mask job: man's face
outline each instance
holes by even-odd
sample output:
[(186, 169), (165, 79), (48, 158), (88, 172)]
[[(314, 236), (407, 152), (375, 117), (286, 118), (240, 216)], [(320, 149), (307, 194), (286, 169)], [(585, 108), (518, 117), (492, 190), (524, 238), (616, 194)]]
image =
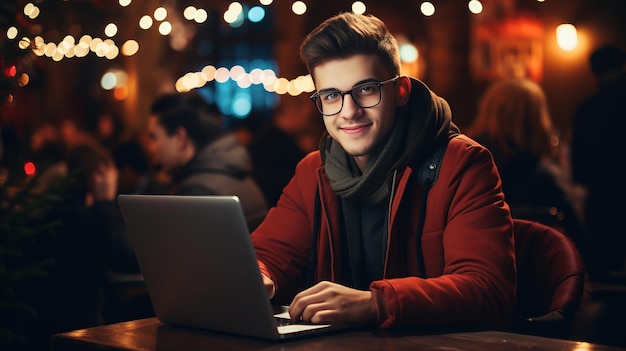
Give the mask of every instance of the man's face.
[(148, 136), (150, 141), (148, 151), (154, 163), (159, 165), (168, 173), (172, 173), (182, 166), (182, 164), (180, 136), (176, 133), (169, 135), (164, 127), (159, 123), (159, 119), (154, 116), (150, 116), (148, 123)]
[[(322, 116), (326, 129), (331, 137), (339, 143), (347, 153), (355, 157), (356, 162), (362, 170), (365, 168), (369, 155), (376, 146), (387, 138), (394, 122), (396, 105), (396, 83), (389, 83), (381, 86), (381, 100), (379, 104), (370, 108), (362, 108), (356, 105), (351, 95), (347, 93), (343, 98), (343, 107), (338, 114), (330, 116)], [(343, 59), (337, 59), (326, 62), (313, 69), (317, 92), (331, 90), (346, 91), (361, 83), (374, 81), (378, 82), (387, 80), (395, 76), (388, 72), (374, 55), (367, 55), (359, 54)]]

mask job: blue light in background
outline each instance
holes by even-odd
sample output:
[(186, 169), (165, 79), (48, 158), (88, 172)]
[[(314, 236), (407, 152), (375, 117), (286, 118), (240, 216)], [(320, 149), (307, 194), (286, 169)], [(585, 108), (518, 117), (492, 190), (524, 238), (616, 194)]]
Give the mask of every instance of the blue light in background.
[(253, 6), (248, 12), (248, 18), (250, 22), (254, 22), (255, 23), (259, 22), (263, 20), (265, 16), (265, 10), (260, 6)]
[(250, 113), (252, 108), (252, 103), (250, 94), (245, 91), (240, 91), (242, 92), (238, 92), (232, 100), (232, 105), (231, 109), (234, 117), (239, 118), (243, 118), (247, 117)]

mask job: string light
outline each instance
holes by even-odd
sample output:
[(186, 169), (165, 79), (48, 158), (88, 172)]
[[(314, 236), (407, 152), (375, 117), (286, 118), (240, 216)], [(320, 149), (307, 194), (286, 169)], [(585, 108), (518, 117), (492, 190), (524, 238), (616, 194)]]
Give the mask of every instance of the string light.
[(422, 13), (424, 15), (428, 17), (432, 16), (435, 12), (435, 8), (433, 4), (431, 2), (425, 1), (420, 6), (420, 10)]
[(359, 1), (355, 1), (352, 5), (352, 12), (359, 14), (364, 14), (366, 11), (366, 6), (363, 2)]
[(472, 0), (468, 2), (468, 8), (472, 14), (478, 14), (482, 12), (483, 8), (483, 6), (481, 2), (477, 0)]
[[(108, 23), (104, 30), (106, 39), (84, 35), (78, 40), (68, 34), (60, 43), (45, 42), (41, 36), (37, 36), (32, 40), (24, 35), (17, 43), (18, 47), (25, 50), (32, 50), (37, 56), (50, 58), (56, 62), (66, 58), (82, 58), (91, 53), (110, 60), (116, 59), (120, 53), (126, 56), (136, 55), (141, 48), (137, 40), (127, 39), (120, 48), (113, 39), (119, 32), (116, 23)], [(247, 73), (241, 67), (217, 68), (209, 65), (198, 72), (190, 72), (179, 78), (176, 83), (176, 90), (183, 91), (198, 88), (213, 80), (218, 83), (224, 83), (232, 79), (240, 88), (247, 88), (256, 85), (262, 85), (266, 91), (281, 94), (299, 94), (313, 91), (314, 87), (310, 76), (298, 77), (290, 80), (282, 77), (276, 77), (275, 73), (256, 68)], [(247, 12), (243, 5), (236, 1), (231, 2), (223, 15), (224, 21), (233, 27), (241, 27), (245, 20), (255, 23), (265, 19), (265, 7), (272, 4), (273, 0), (259, 0), (260, 5), (252, 6)], [(151, 14), (142, 16), (138, 23), (139, 28), (146, 30), (152, 29), (154, 22), (159, 22), (158, 31), (162, 36), (172, 35), (173, 25), (168, 19), (168, 9), (158, 5)], [(181, 13), (183, 19), (201, 24), (208, 20), (208, 12), (204, 9), (188, 5)], [(33, 20), (40, 17), (41, 9), (33, 3), (27, 3), (23, 9), (24, 15)], [(435, 15), (435, 7), (431, 1), (423, 1), (420, 6), (421, 13), (426, 17)], [(296, 15), (302, 15), (308, 11), (305, 1), (293, 1), (292, 12)], [(480, 0), (470, 0), (467, 4), (471, 13), (480, 14), (484, 8)], [(354, 1), (351, 6), (352, 12), (362, 14), (368, 10), (364, 1)], [(15, 40), (21, 35), (15, 26), (7, 28), (6, 37), (10, 40)], [(407, 47), (402, 50), (405, 55), (418, 57), (414, 47)], [(133, 0), (118, 0), (120, 7), (128, 7)], [(566, 50), (567, 46), (559, 41), (560, 46)], [(237, 76), (232, 76), (232, 71), (238, 71)], [(571, 27), (564, 30), (569, 30), (571, 39)], [(185, 49), (184, 45), (178, 49)], [(171, 41), (171, 46), (176, 41)], [(229, 72), (225, 76), (223, 72)]]

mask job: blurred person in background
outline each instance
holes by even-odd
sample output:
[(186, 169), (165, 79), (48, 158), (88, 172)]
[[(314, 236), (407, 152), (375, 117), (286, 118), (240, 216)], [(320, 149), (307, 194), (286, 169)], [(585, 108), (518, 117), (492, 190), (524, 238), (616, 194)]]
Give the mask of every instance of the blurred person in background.
[(571, 147), (571, 159), (573, 180), (586, 187), (587, 197), (585, 202), (584, 221), (586, 232), (589, 238), (592, 258), (588, 267), (591, 280), (612, 281), (620, 281), (626, 284), (626, 231), (624, 227), (622, 217), (626, 211), (626, 187), (622, 170), (623, 166), (626, 161), (626, 138), (620, 135), (626, 128), (626, 55), (623, 49), (611, 45), (601, 47), (594, 51), (589, 59), (590, 68), (597, 81), (597, 91), (580, 104), (574, 117)]
[(574, 202), (570, 195), (571, 182), (568, 178), (566, 166), (558, 164), (557, 148), (559, 141), (554, 132), (553, 122), (549, 113), (547, 100), (543, 90), (538, 84), (528, 78), (505, 78), (491, 84), (480, 99), (476, 118), (467, 131), (468, 134), (491, 151), (501, 176), (506, 201), (510, 206), (513, 217), (535, 220), (559, 229), (572, 238), (582, 252), (586, 248), (579, 216), (575, 209)]
[(117, 115), (112, 113), (102, 113), (96, 118), (95, 125), (95, 137), (99, 142), (103, 146), (111, 152), (114, 153), (119, 145), (120, 145), (123, 126), (121, 118)]
[(152, 171), (150, 161), (144, 149), (137, 138), (122, 142), (116, 147), (113, 153), (115, 164), (119, 172), (118, 187), (118, 193), (123, 194), (142, 194), (151, 193), (149, 187), (152, 181), (151, 176)]
[(264, 218), (268, 208), (266, 199), (261, 189), (252, 177), (252, 160), (247, 150), (234, 133), (225, 131), (222, 127), (222, 117), (217, 105), (208, 103), (199, 93), (193, 91), (185, 93), (174, 93), (161, 96), (154, 101), (151, 107), (148, 125), (148, 133), (152, 141), (151, 152), (162, 169), (172, 177), (172, 185), (171, 194), (182, 195), (235, 195), (239, 197), (250, 230), (254, 229)]
[(257, 114), (251, 114), (235, 126), (234, 130), (239, 138), (249, 151), (253, 164), (252, 176), (262, 189), (270, 208), (275, 206), (282, 191), (293, 175), (295, 167), (305, 154), (292, 135), (283, 130), (276, 122), (273, 116), (267, 117)]
[(31, 190), (34, 193), (39, 194), (45, 192), (48, 187), (58, 182), (67, 175), (67, 168), (65, 160), (68, 147), (66, 142), (62, 138), (60, 130), (58, 127), (51, 123), (44, 122), (33, 130), (28, 141), (27, 151), (25, 156), (27, 161), (32, 161), (35, 167), (37, 177), (36, 182)]
[(112, 156), (106, 150), (95, 143), (76, 145), (69, 150), (65, 160), (71, 185), (67, 193), (63, 196), (62, 203), (50, 211), (49, 216), (60, 221), (60, 226), (56, 231), (56, 235), (41, 246), (43, 255), (51, 254), (55, 261), (45, 287), (38, 292), (33, 292), (41, 303), (39, 310), (49, 333), (78, 329), (103, 324), (102, 303), (107, 271), (138, 271), (133, 249), (127, 237), (120, 211), (115, 201), (117, 193), (117, 173)]

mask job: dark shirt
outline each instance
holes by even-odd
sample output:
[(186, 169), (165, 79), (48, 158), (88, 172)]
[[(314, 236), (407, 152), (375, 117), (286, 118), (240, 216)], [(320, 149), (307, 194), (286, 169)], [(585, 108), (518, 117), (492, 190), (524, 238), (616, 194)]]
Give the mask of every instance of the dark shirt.
[(574, 118), (571, 151), (573, 179), (587, 188), (587, 198), (585, 204), (585, 226), (586, 234), (590, 238), (593, 261), (588, 267), (592, 279), (602, 279), (611, 270), (623, 270), (626, 253), (626, 231), (623, 226), (623, 217), (626, 212), (626, 187), (622, 170), (626, 160), (626, 139), (621, 135), (626, 127), (626, 73), (609, 83), (601, 86), (598, 92), (581, 103)]
[(493, 155), (501, 177), (506, 201), (509, 205), (513, 217), (538, 221), (561, 230), (575, 241), (580, 251), (584, 250), (585, 242), (580, 219), (575, 210), (572, 202), (568, 196), (563, 185), (559, 181), (557, 176), (551, 169), (535, 158), (528, 154), (519, 154), (512, 156), (505, 156), (487, 142), (479, 141), (484, 145), (488, 147)]

